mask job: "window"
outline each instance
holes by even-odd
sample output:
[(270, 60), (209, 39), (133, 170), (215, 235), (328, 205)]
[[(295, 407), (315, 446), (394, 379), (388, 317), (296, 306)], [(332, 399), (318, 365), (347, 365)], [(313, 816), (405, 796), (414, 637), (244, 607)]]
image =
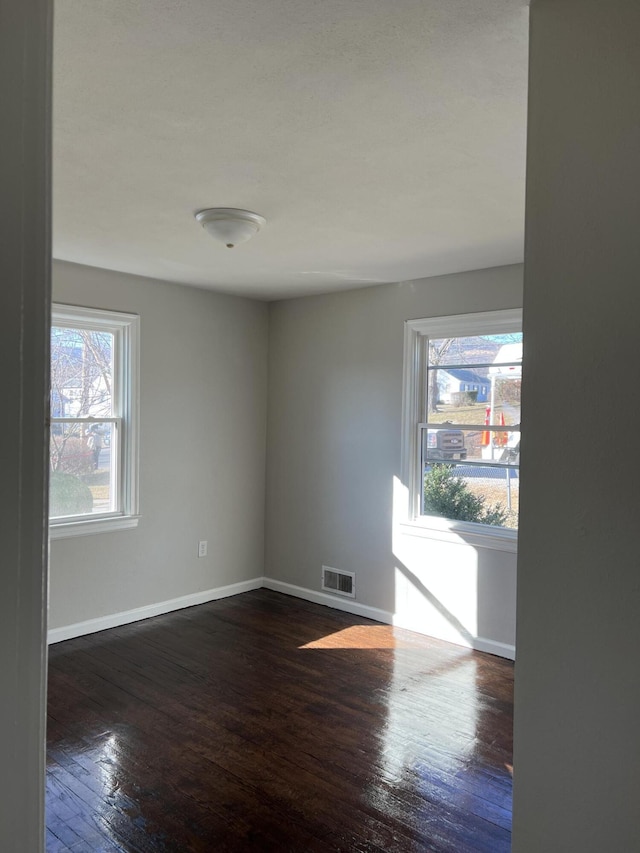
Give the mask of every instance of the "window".
[[(406, 322), (403, 439), (403, 474), (409, 493), (409, 523), (431, 528), (489, 535), (515, 541), (518, 518), (519, 489), (520, 409), (522, 370), (521, 312), (512, 310), (411, 321)], [(460, 392), (446, 380), (451, 374), (474, 380), (459, 383)]]
[(138, 317), (133, 315), (60, 305), (53, 305), (51, 336), (50, 525), (52, 539), (137, 526), (137, 424)]

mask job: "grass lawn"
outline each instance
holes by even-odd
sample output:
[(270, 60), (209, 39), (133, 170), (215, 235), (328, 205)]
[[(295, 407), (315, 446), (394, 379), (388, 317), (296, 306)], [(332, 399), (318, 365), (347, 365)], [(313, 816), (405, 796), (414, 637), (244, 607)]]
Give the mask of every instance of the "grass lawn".
[[(486, 497), (486, 506), (494, 506), (499, 503), (503, 509), (507, 509), (507, 491), (505, 482), (493, 481), (486, 480), (482, 481), (478, 481), (471, 478), (466, 478), (465, 482), (471, 492), (479, 496)], [(513, 529), (517, 529), (518, 525), (519, 495), (519, 480), (511, 480), (511, 508), (504, 526)]]
[[(449, 404), (439, 404), (437, 412), (429, 413), (428, 417), (429, 423), (444, 423), (448, 421), (458, 424), (484, 425), (487, 403), (477, 403), (467, 406), (460, 407)], [(504, 414), (506, 426), (515, 423), (513, 419), (514, 408), (519, 414), (519, 409), (511, 405), (496, 404), (493, 423), (499, 423), (500, 415)]]

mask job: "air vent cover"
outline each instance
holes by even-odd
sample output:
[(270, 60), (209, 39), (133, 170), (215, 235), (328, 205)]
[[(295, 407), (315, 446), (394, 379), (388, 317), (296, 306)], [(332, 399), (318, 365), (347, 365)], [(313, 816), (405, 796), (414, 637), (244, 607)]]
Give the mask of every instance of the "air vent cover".
[(342, 571), (326, 566), (322, 566), (322, 589), (329, 592), (349, 597), (355, 598), (355, 573)]

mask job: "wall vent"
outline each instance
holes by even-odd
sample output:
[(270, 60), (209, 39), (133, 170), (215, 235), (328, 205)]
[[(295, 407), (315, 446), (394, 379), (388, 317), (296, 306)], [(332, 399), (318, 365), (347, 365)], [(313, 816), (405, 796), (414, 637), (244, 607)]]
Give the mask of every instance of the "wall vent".
[(351, 572), (342, 571), (326, 566), (322, 566), (322, 590), (349, 597), (355, 598), (355, 573)]

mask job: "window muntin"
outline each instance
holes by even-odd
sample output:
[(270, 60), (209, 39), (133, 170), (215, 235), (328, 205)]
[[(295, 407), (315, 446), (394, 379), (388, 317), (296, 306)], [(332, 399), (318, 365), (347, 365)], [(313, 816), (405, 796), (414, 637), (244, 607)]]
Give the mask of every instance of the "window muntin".
[(137, 439), (137, 342), (138, 318), (134, 315), (57, 305), (53, 307), (51, 342), (50, 512), (51, 532), (61, 533), (75, 526), (84, 532), (120, 526), (132, 526), (131, 519), (137, 519), (136, 445)]

